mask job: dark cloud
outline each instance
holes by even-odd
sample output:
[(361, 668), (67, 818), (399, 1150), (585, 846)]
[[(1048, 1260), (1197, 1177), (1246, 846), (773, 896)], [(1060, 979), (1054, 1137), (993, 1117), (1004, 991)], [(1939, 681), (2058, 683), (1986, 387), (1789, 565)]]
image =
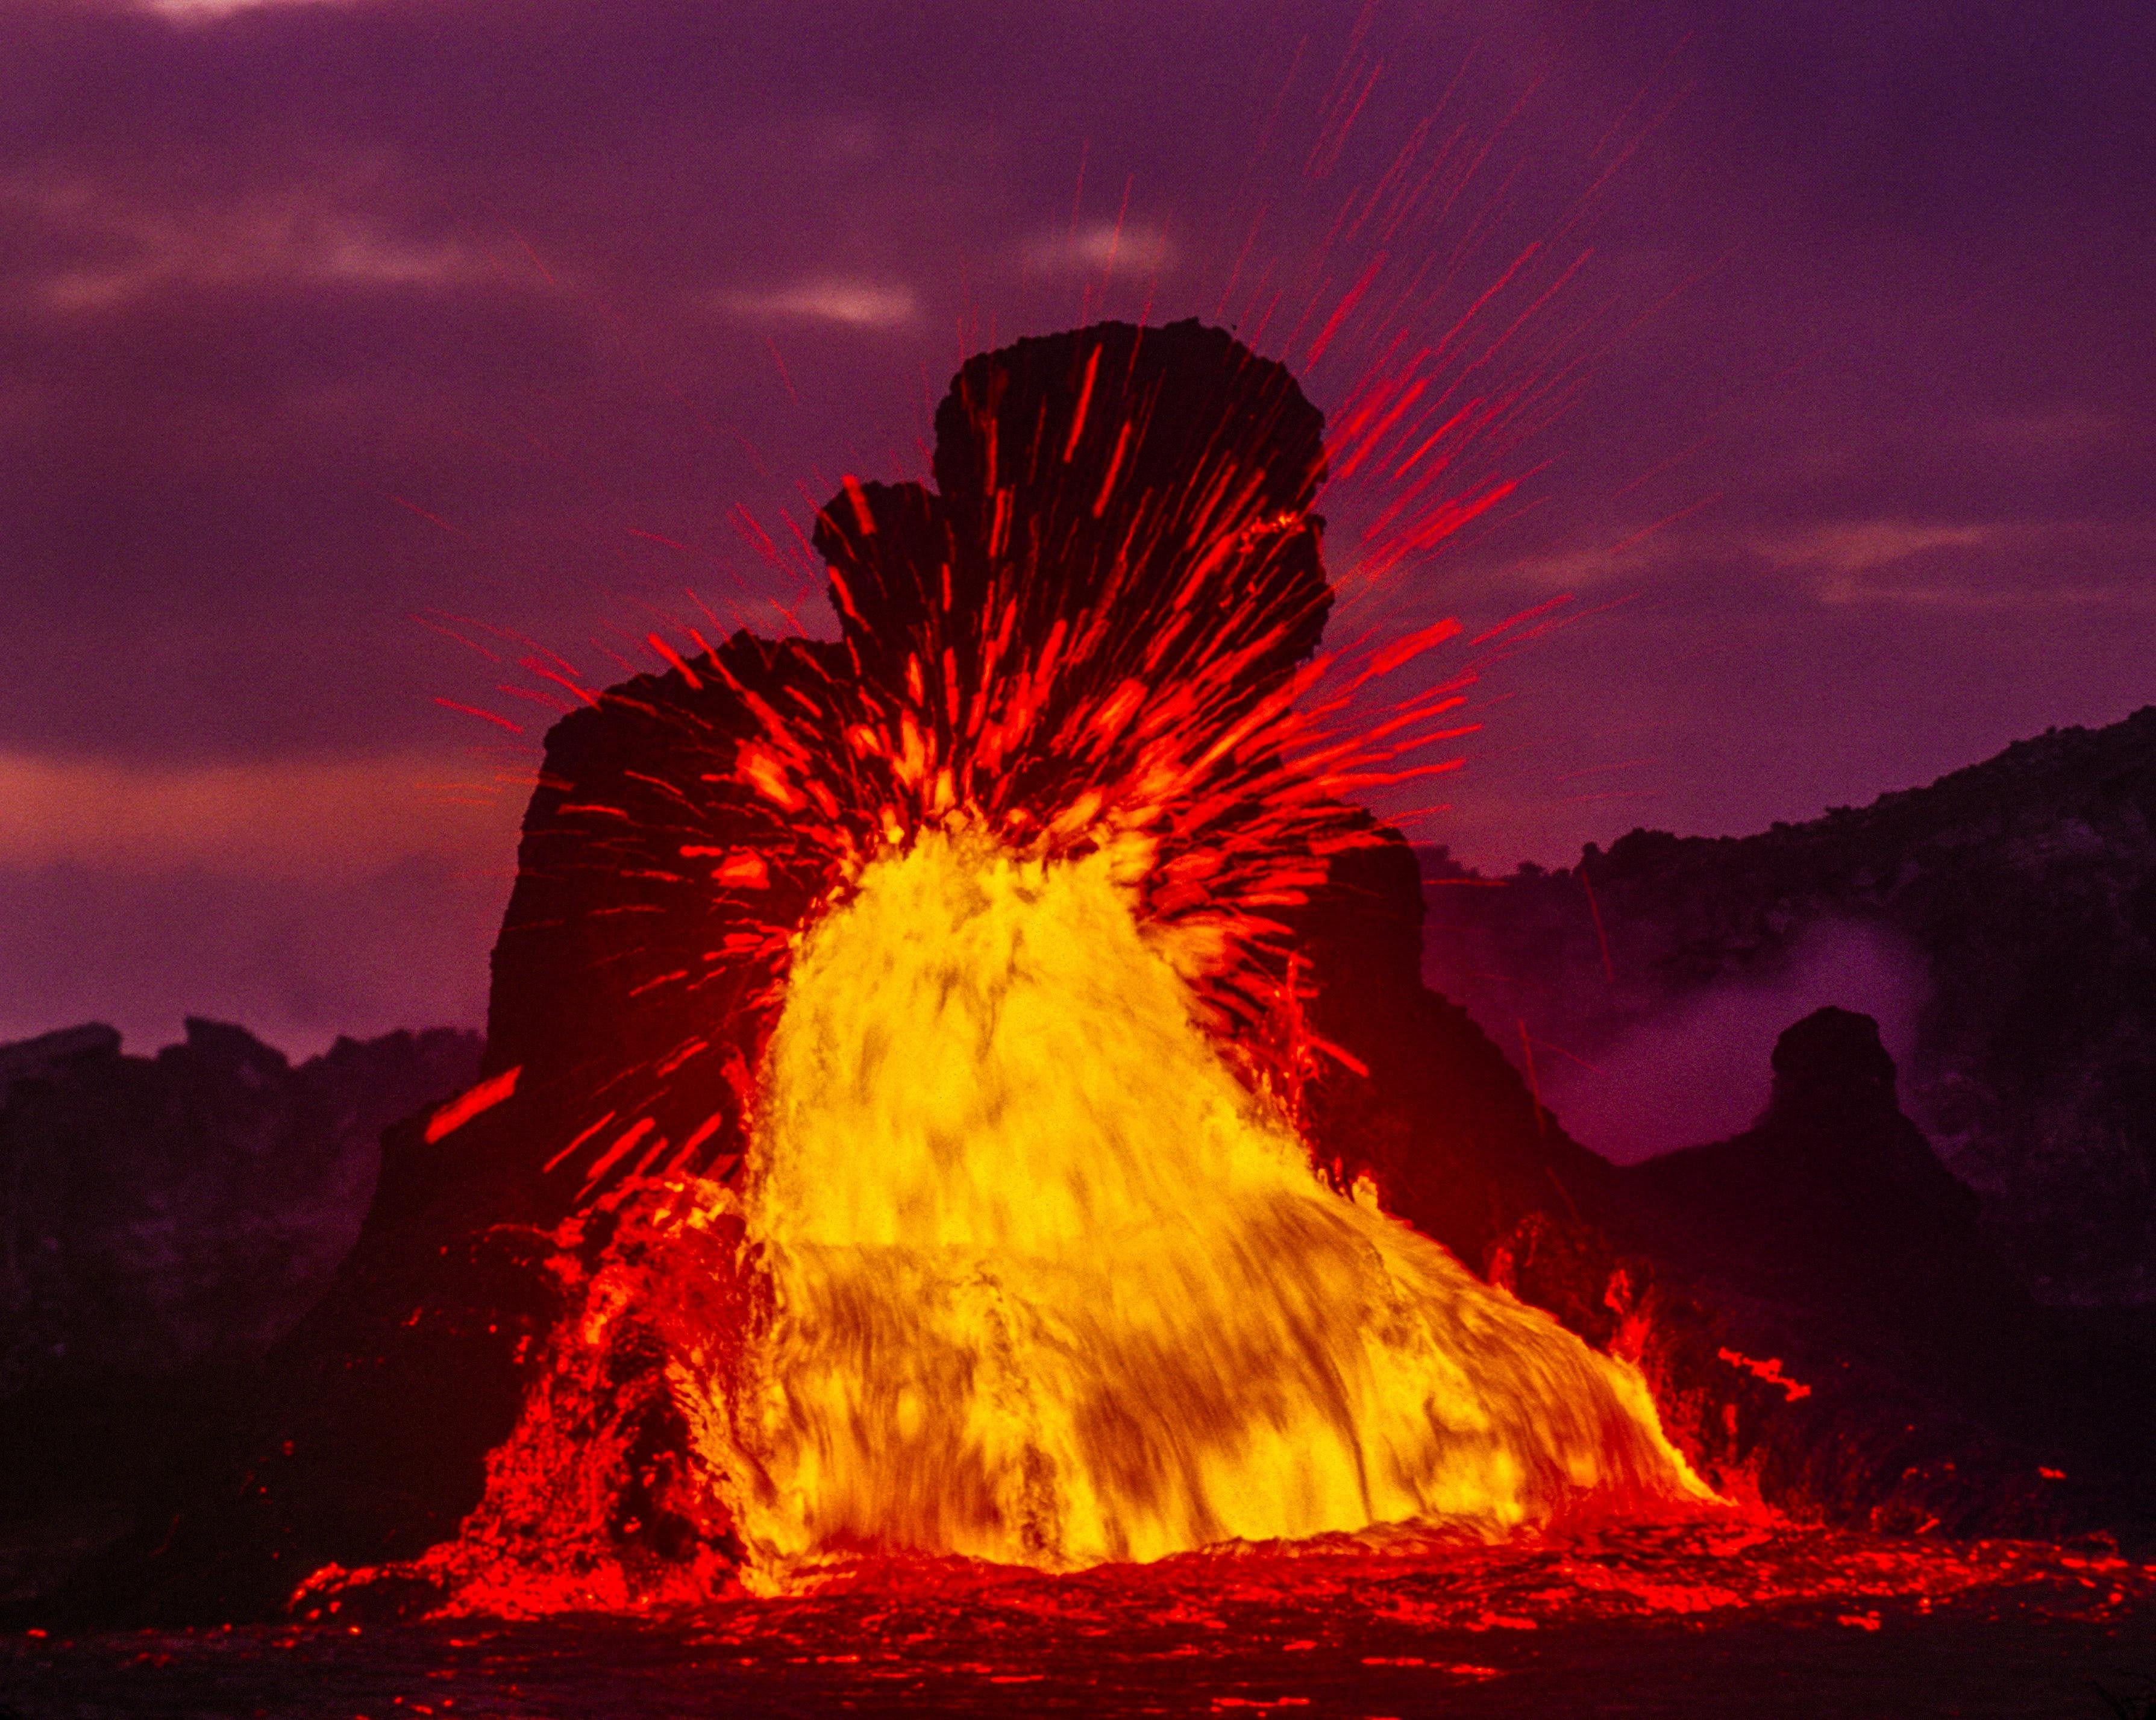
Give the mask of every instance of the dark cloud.
[[(325, 0), (167, 16), (112, 0), (22, 0), (0, 12), (0, 756), (173, 769), (463, 752), (508, 737), (439, 709), (436, 695), (547, 716), (495, 691), (515, 673), (411, 618), (431, 614), (511, 660), (494, 627), (530, 634), (605, 680), (696, 593), (767, 626), (801, 585), (763, 564), (731, 520), (813, 506), (841, 474), (917, 471), (928, 404), (970, 347), (1095, 314), (1216, 314), (1301, 367), (1326, 314), (1373, 264), (1377, 282), (1309, 383), (1336, 409), (1373, 363), (1435, 340), (1532, 240), (1544, 249), (1474, 337), (1485, 344), (1589, 246), (1594, 253), (1471, 384), (1532, 397), (1461, 475), (1530, 473), (1518, 499), (1365, 606), (1376, 622), (1454, 609), (1481, 624), (1566, 589), (1581, 619), (1489, 669), (1486, 731), (1435, 835), (1489, 860), (1563, 852), (1638, 822), (1736, 830), (1928, 777), (2050, 721), (2106, 720), (2156, 696), (2148, 581), (2156, 366), (2144, 335), (2156, 214), (2146, 162), (2156, 23), (2133, 5), (1366, 6), (1363, 3), (721, 6), (689, 0)], [(325, 1009), (398, 1013), (362, 951), (391, 947), (390, 910), (352, 880), (210, 891), (173, 872), (192, 922), (300, 952)], [(9, 886), (54, 948), (98, 922), (145, 926), (154, 885), (77, 864), (65, 882)], [(0, 978), (62, 1017), (94, 1006), (18, 937)], [(1337, 563), (1384, 501), (1368, 484), (1330, 499)], [(442, 973), (480, 971), (485, 913), (442, 931)], [(1360, 203), (1385, 187), (1422, 194), (1390, 234)], [(128, 996), (215, 967), (192, 944)], [(404, 992), (415, 1020), (454, 992), (430, 979)], [(482, 845), (455, 862), (481, 874), (509, 857)]]

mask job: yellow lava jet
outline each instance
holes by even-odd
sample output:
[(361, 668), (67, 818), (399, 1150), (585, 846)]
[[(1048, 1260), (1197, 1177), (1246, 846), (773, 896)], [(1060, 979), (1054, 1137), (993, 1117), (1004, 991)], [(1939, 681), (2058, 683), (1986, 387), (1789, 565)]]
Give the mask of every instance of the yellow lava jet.
[(696, 1418), (712, 1468), (738, 1478), (737, 1512), (752, 1569), (769, 1582), (822, 1555), (871, 1550), (948, 1553), (1055, 1569), (1411, 1521), (1501, 1532), (1592, 1497), (1628, 1508), (1706, 1493), (1665, 1439), (1640, 1378), (1473, 1275), (1404, 1224), (1322, 1184), (1295, 1132), (1242, 1084), (1196, 1024), (1176, 965), (1142, 931), (1109, 854), (1046, 865), (937, 834), (868, 869), (854, 898), (804, 935), (774, 1039), (745, 1199), (773, 1297), (735, 1386)]

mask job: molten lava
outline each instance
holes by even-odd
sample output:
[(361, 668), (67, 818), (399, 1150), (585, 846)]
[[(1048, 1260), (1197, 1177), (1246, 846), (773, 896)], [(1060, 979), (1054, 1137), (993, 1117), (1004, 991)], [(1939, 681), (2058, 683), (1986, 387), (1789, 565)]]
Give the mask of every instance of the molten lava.
[(1199, 1026), (1173, 936), (1141, 924), (1130, 876), (1144, 857), (1108, 850), (1062, 862), (1019, 860), (981, 839), (932, 834), (867, 869), (856, 894), (804, 935), (770, 1050), (765, 1111), (751, 1152), (745, 1214), (772, 1289), (768, 1320), (752, 1338), (737, 1389), (708, 1381), (693, 1415), (704, 1458), (732, 1481), (752, 1572), (773, 1582), (820, 1553), (903, 1549), (1059, 1569), (1413, 1520), (1499, 1532), (1586, 1500), (1625, 1507), (1706, 1494), (1662, 1434), (1640, 1377), (1471, 1274), (1435, 1243), (1318, 1179), (1303, 1144), (1266, 1098), (1245, 1086)]
[(1309, 1096), (1373, 1085), (1371, 1065), (1311, 1024), (1312, 926), (1357, 898), (1359, 860), (1398, 839), (1355, 804), (1363, 789), (1444, 773), (1471, 673), (1358, 713), (1381, 681), (1459, 633), (1450, 619), (1331, 659), (1314, 657), (1333, 598), (1320, 555), (1323, 422), (1289, 374), (1214, 329), (1155, 329), (1106, 323), (969, 360), (937, 415), (936, 486), (846, 484), (815, 525), (841, 639), (764, 641), (745, 632), (599, 696), (551, 740), (498, 959), (492, 1029), (536, 1071), (491, 1117), (550, 1118), (545, 1168), (579, 1189), (557, 1266), (581, 1303), (557, 1324), (515, 1431), (489, 1458), (486, 1496), (459, 1537), (409, 1569), (464, 1610), (536, 1610), (695, 1595), (735, 1561), (752, 1587), (786, 1589), (862, 1553), (965, 1557), (1054, 1570), (1411, 1522), (1491, 1534), (1581, 1509), (1635, 1513), (1711, 1497), (1662, 1433), (1644, 1381), (1379, 1208), (1337, 1103), (1319, 1174)]

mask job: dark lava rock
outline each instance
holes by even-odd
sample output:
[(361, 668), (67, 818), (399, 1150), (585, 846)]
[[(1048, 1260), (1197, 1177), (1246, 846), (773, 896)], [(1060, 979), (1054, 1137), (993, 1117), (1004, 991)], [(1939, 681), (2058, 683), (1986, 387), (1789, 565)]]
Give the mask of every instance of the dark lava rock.
[(424, 1115), (394, 1127), (385, 1138), (382, 1183), (358, 1240), (325, 1295), (257, 1368), (220, 1384), (218, 1396), (193, 1399), (170, 1430), (164, 1462), (148, 1464), (131, 1532), (80, 1567), (64, 1585), (14, 1611), (42, 1622), (196, 1625), (277, 1617), (300, 1583), (327, 1562), (361, 1565), (413, 1557), (450, 1535), (481, 1495), (485, 1457), (513, 1428), (528, 1384), (527, 1362), (561, 1313), (549, 1232), (509, 1223), (468, 1224), (465, 1214), (478, 1206), (467, 1163), (435, 1175), (444, 1157), (426, 1141)]
[(1465, 1010), (1424, 984), (1419, 970), (1424, 907), (1412, 850), (1394, 832), (1334, 861), (1328, 887), (1290, 918), (1310, 963), (1317, 992), (1308, 1008), (1315, 1031), (1347, 1050), (1362, 1069), (1329, 1067), (1307, 1097), (1310, 1137), (1317, 1157), (1342, 1188), (1364, 1173), (1374, 1178), (1389, 1208), (1471, 1263), (1481, 1262), (1493, 1242), (1527, 1215), (1547, 1211), (1599, 1214), (1614, 1184), (1610, 1167), (1569, 1138), (1555, 1119), (1538, 1106), (1509, 1061)]

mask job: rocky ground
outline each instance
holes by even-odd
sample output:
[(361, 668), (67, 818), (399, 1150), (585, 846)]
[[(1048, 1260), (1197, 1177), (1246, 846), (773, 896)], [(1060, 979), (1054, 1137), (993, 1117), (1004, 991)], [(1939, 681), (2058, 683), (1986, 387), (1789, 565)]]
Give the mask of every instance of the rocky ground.
[(183, 1040), (151, 1056), (127, 1055), (112, 1029), (93, 1024), (0, 1047), (0, 1607), (44, 1591), (133, 1524), (141, 1491), (255, 1389), (261, 1358), (319, 1299), (352, 1247), (375, 1193), (382, 1132), (389, 1123), (469, 1085), (478, 1068), (479, 1036), (451, 1030), (394, 1033), (366, 1043), (341, 1038), (326, 1054), (295, 1064), (239, 1028), (196, 1019)]
[(374, 1192), (382, 1131), (392, 1122), (470, 1084), (476, 1071), (481, 1041), (475, 1035), (444, 1029), (337, 1041), (328, 1052), (296, 1065), (239, 1027), (192, 1019), (184, 1040), (150, 1056), (125, 1055), (116, 1031), (93, 1024), (0, 1047), (0, 1399), (259, 1358), (320, 1296), (355, 1240)]

